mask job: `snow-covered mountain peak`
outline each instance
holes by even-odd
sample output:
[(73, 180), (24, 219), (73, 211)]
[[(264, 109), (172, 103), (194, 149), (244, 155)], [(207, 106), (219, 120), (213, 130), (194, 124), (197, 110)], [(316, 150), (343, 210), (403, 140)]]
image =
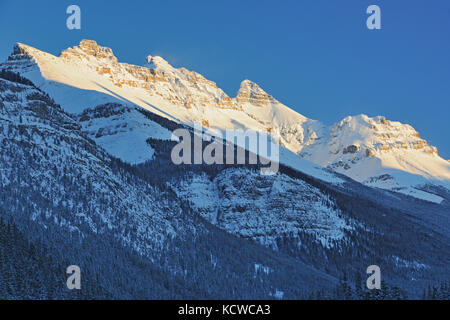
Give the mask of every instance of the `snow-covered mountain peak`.
[(240, 88), (237, 94), (236, 99), (237, 102), (242, 104), (249, 103), (258, 106), (263, 106), (272, 103), (278, 103), (272, 96), (268, 94), (257, 84), (249, 80), (245, 80), (241, 82)]
[(79, 45), (62, 51), (60, 57), (65, 59), (70, 60), (74, 58), (92, 60), (90, 59), (102, 60), (107, 63), (110, 63), (114, 65), (118, 63), (118, 60), (115, 56), (111, 48), (105, 47), (98, 45), (96, 41), (92, 40), (83, 39)]
[(301, 150), (299, 154), (306, 159), (346, 175), (356, 180), (368, 185), (399, 191), (426, 199), (432, 199), (411, 187), (431, 183), (438, 183), (448, 187), (450, 179), (450, 167), (447, 161), (439, 157), (437, 148), (428, 144), (412, 126), (396, 121), (391, 121), (382, 116), (371, 117), (362, 114), (355, 116), (349, 116), (330, 127), (327, 134)]
[(151, 69), (159, 69), (163, 70), (166, 69), (173, 70), (174, 68), (173, 66), (168, 63), (165, 59), (159, 56), (153, 56), (149, 55), (147, 58), (147, 63), (146, 67), (147, 67)]
[(5, 62), (0, 65), (0, 69), (4, 69), (13, 71), (17, 72), (21, 74), (32, 74), (36, 75), (41, 73), (39, 66), (40, 57), (44, 57), (46, 59), (50, 59), (55, 56), (48, 53), (43, 52), (39, 50), (25, 44), (17, 42), (14, 46), (12, 51)]
[(368, 156), (371, 156), (378, 152), (387, 152), (397, 150), (417, 150), (433, 156), (438, 155), (437, 148), (433, 146), (429, 146), (426, 140), (420, 138), (420, 134), (411, 126), (397, 121), (391, 121), (382, 116), (370, 117), (361, 113), (361, 115), (347, 117), (338, 123), (331, 127), (331, 137), (335, 145), (343, 148), (342, 151), (345, 152), (344, 148), (351, 144), (360, 148), (364, 148)]
[(11, 63), (14, 63), (14, 61), (21, 61), (36, 62), (35, 55), (39, 53), (40, 51), (30, 46), (29, 46), (19, 42), (14, 45), (13, 50), (9, 57), (7, 61)]
[[(32, 48), (22, 43), (19, 43), (19, 42), (14, 45), (12, 53), (11, 52), (10, 58), (11, 58), (18, 55), (28, 55), (29, 49), (31, 49)], [(30, 56), (31, 58), (31, 55)]]

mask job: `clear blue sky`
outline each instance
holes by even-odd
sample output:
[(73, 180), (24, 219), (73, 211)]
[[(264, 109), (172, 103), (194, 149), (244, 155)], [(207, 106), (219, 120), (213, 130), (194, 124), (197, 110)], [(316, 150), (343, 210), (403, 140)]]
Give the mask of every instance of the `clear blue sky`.
[[(259, 84), (277, 99), (304, 115), (331, 124), (348, 115), (364, 113), (372, 116), (381, 115), (413, 125), (431, 144), (436, 145), (444, 158), (450, 159), (449, 125), (450, 117), (450, 0), (381, 1), (377, 0), (285, 0), (275, 1), (251, 0), (131, 1), (18, 1), (0, 0), (0, 61), (7, 58), (15, 42), (22, 42), (55, 54), (78, 43), (83, 38), (97, 40), (100, 44), (111, 47), (120, 61), (142, 65), (147, 54), (160, 55), (176, 66), (183, 66), (199, 72), (214, 81), (230, 95), (234, 96), (242, 79), (249, 79)], [(79, 32), (66, 29), (66, 7), (71, 4), (80, 5), (82, 12), (82, 28)], [(382, 30), (371, 31), (366, 28), (366, 8), (371, 4), (380, 5), (382, 14)]]

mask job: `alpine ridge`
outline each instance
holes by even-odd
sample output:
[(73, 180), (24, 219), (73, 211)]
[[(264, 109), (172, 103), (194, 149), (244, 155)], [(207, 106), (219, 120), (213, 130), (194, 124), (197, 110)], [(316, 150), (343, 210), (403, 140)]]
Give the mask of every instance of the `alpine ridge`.
[[(188, 125), (199, 123), (213, 134), (227, 129), (250, 129), (268, 133), (277, 138), (283, 150), (281, 154), (296, 153), (298, 160), (290, 156), (279, 160), (289, 165), (294, 161), (306, 166), (305, 162), (299, 162), (301, 158), (328, 169), (345, 175), (366, 185), (404, 193), (425, 200), (440, 203), (444, 199), (434, 186), (450, 190), (450, 163), (439, 156), (437, 148), (429, 145), (410, 125), (388, 120), (381, 116), (371, 117), (364, 115), (350, 116), (331, 126), (327, 126), (316, 120), (309, 119), (284, 105), (250, 80), (243, 80), (236, 97), (230, 97), (212, 81), (193, 71), (174, 67), (161, 57), (148, 55), (145, 65), (139, 66), (119, 62), (110, 48), (104, 47), (91, 40), (82, 40), (78, 46), (64, 50), (58, 57), (23, 44), (17, 44), (7, 61), (1, 64), (0, 68), (16, 72), (31, 80), (42, 90), (48, 93), (69, 113), (80, 114), (87, 109), (106, 104), (123, 104), (129, 107), (138, 106), (170, 120)], [(144, 162), (152, 158), (153, 153), (142, 148), (122, 153), (112, 150), (113, 146), (103, 140), (101, 144), (108, 152), (130, 163)], [(112, 139), (118, 145), (129, 144), (130, 134), (114, 135), (110, 129)], [(101, 130), (100, 126), (108, 126), (97, 121), (84, 123), (85, 131)], [(150, 129), (136, 137), (136, 145), (140, 145), (153, 135)], [(134, 119), (128, 126), (134, 133), (140, 125)], [(166, 132), (163, 139), (171, 139)], [(161, 130), (157, 134), (161, 139)]]

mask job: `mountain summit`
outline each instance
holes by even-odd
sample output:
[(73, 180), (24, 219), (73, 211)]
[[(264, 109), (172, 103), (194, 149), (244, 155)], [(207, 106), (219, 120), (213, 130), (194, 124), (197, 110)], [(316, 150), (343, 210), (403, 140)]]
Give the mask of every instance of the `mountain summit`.
[[(110, 103), (138, 106), (165, 118), (189, 125), (200, 123), (214, 132), (230, 129), (250, 129), (269, 133), (278, 138), (282, 147), (313, 163), (341, 173), (367, 185), (401, 192), (430, 201), (439, 202), (443, 199), (429, 185), (450, 188), (450, 163), (439, 156), (437, 148), (429, 145), (411, 125), (387, 120), (383, 117), (371, 117), (364, 115), (350, 116), (329, 127), (315, 120), (310, 119), (285, 106), (253, 82), (246, 80), (242, 82), (236, 97), (230, 97), (212, 81), (193, 71), (174, 67), (161, 57), (148, 55), (145, 65), (139, 66), (119, 62), (110, 48), (104, 47), (91, 40), (82, 40), (79, 45), (65, 50), (58, 57), (23, 44), (17, 44), (7, 61), (0, 65), (0, 69), (14, 71), (31, 80), (42, 90), (51, 95), (68, 113), (80, 113), (87, 109)], [(148, 160), (152, 153), (127, 158), (128, 152), (120, 157), (127, 162)], [(130, 144), (130, 135), (116, 135), (113, 142), (122, 145)], [(143, 119), (133, 120), (134, 126), (142, 127)], [(142, 136), (143, 141), (149, 137)]]

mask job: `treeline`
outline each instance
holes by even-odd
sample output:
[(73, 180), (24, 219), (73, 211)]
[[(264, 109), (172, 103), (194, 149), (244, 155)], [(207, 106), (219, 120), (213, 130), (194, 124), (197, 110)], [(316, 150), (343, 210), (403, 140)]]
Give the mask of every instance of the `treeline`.
[[(408, 294), (403, 290), (397, 286), (388, 284), (384, 281), (381, 281), (381, 289), (368, 289), (366, 285), (359, 274), (354, 277), (355, 281), (349, 281), (345, 275), (332, 291), (323, 290), (319, 290), (314, 293), (309, 295), (308, 299), (317, 300), (404, 300), (409, 299)], [(450, 289), (449, 282), (443, 281), (439, 286), (429, 286), (423, 290), (423, 294), (420, 298), (423, 300), (450, 300)]]
[(334, 289), (329, 291), (319, 290), (314, 294), (310, 295), (309, 299), (326, 300), (405, 300), (409, 298), (406, 292), (397, 286), (389, 284), (382, 280), (380, 289), (368, 289), (365, 283), (362, 279), (361, 274), (358, 273), (352, 278), (356, 280), (351, 281), (344, 275)]
[(422, 299), (427, 300), (450, 300), (450, 283), (449, 281), (445, 281), (440, 284), (441, 285), (433, 286), (428, 286), (423, 292)]

